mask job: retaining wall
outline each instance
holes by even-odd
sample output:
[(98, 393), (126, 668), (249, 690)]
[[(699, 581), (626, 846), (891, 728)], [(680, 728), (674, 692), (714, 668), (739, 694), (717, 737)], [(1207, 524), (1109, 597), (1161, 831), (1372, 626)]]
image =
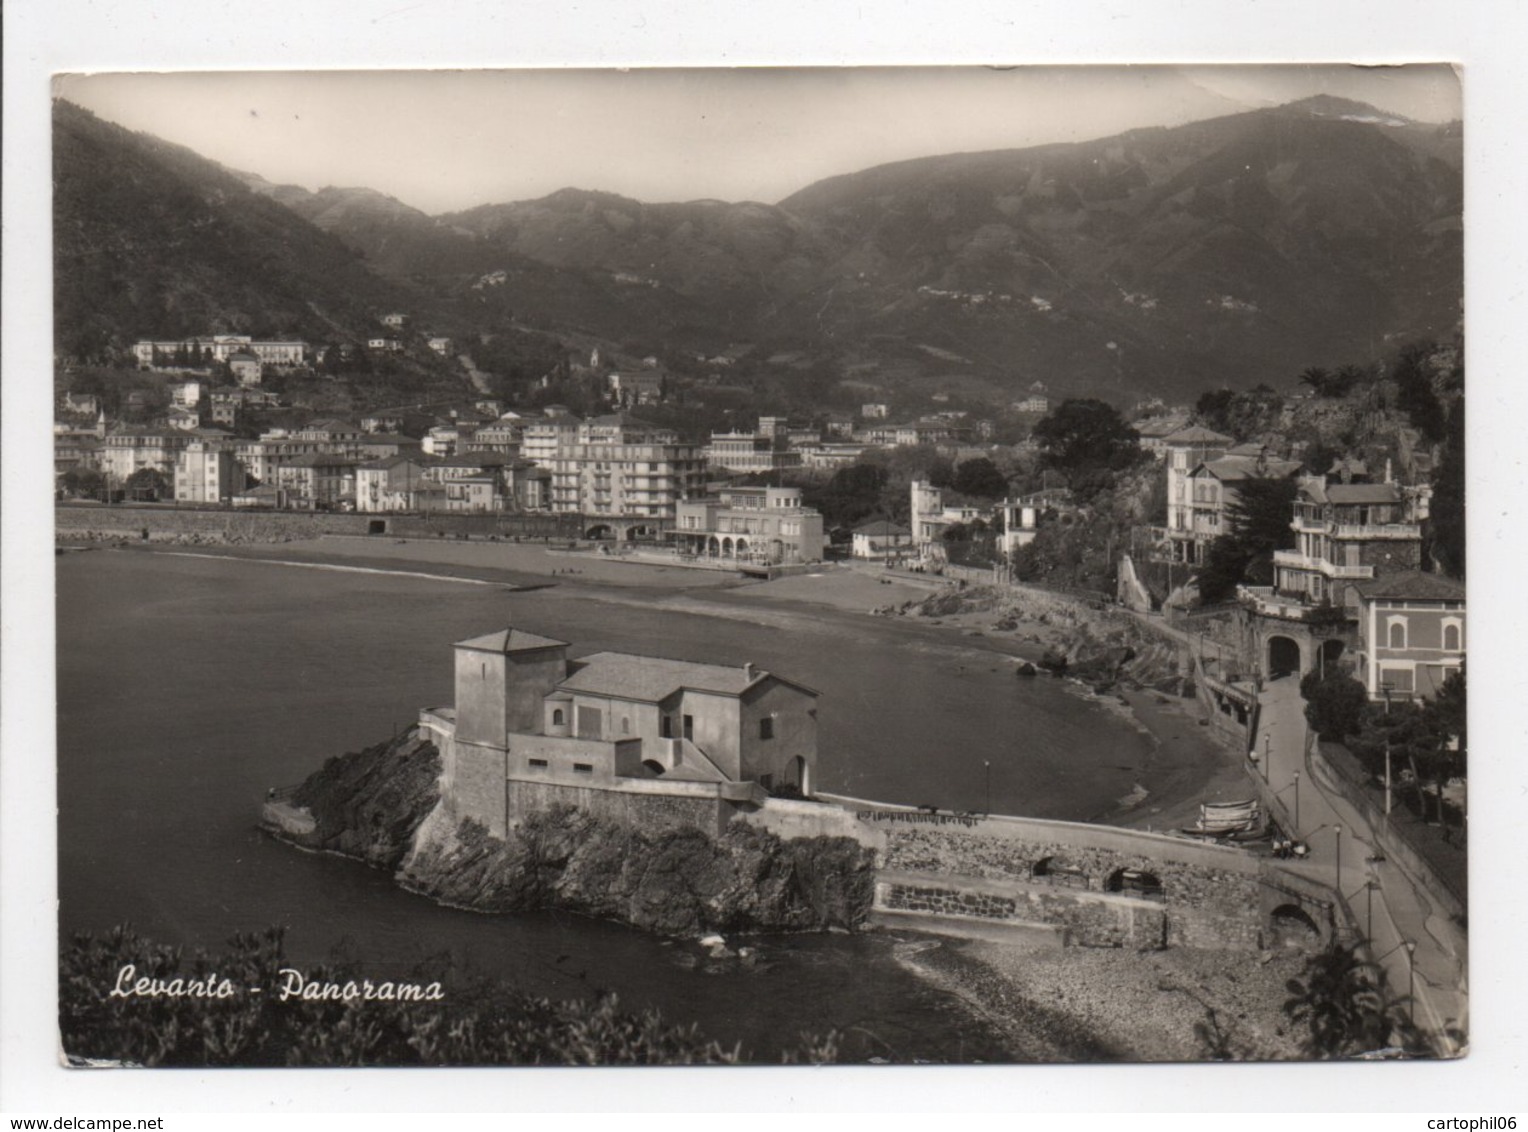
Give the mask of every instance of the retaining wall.
[(375, 524), (383, 524), (378, 537), (439, 538), (459, 537), (565, 541), (580, 539), (583, 524), (579, 515), (484, 515), (452, 514), (420, 515), (285, 511), (253, 511), (157, 507), (68, 505), (55, 507), (55, 533), (61, 537), (141, 540), (146, 529), (149, 541), (275, 543), (316, 538), (326, 534), (367, 535)]
[(1339, 758), (1329, 757), (1317, 735), (1311, 733), (1309, 755), (1313, 768), (1341, 792), (1345, 800), (1358, 809), (1383, 853), (1413, 877), (1417, 878), (1450, 916), (1465, 918), (1467, 911), (1467, 892), (1457, 892), (1403, 836), (1384, 813), (1383, 806), (1356, 777), (1362, 771), (1343, 767)]
[[(1266, 885), (1266, 863), (1247, 851), (1110, 827), (1029, 819), (952, 817), (903, 811), (860, 811), (859, 820), (884, 830), (887, 843), (879, 864), (886, 875), (913, 874), (946, 882), (932, 887), (962, 888), (947, 879), (1004, 884), (1003, 894), (1015, 901), (1013, 918), (1063, 924), (1094, 944), (1254, 950), (1265, 945), (1268, 911), (1288, 898)], [(1108, 890), (1126, 868), (1154, 877), (1161, 885), (1161, 902), (1150, 902), (1129, 892)], [(1132, 908), (1161, 907), (1161, 919), (1122, 920), (1117, 900)], [(1318, 907), (1312, 916), (1319, 924), (1322, 913)]]

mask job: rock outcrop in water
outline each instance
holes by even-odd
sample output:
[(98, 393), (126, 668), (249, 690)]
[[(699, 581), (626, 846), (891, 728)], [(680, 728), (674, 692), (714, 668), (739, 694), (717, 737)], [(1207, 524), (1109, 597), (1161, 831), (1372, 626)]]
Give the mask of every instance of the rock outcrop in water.
[(573, 807), (558, 807), (523, 820), (507, 842), (491, 837), (476, 823), (464, 822), (454, 830), (428, 831), (398, 876), (405, 886), (450, 904), (491, 912), (556, 907), (627, 923), (643, 929), (672, 935), (717, 931), (854, 929), (861, 926), (873, 899), (873, 855), (849, 838), (817, 837), (785, 840), (757, 828), (734, 824), (718, 839), (694, 829), (647, 834), (584, 814)]
[(739, 931), (855, 929), (863, 925), (874, 896), (874, 854), (849, 838), (819, 836), (786, 840), (758, 828), (735, 823), (719, 838), (688, 828), (646, 833), (564, 806), (530, 816), (503, 841), (470, 821), (454, 825), (438, 810), (440, 757), (413, 729), (396, 740), (329, 760), (297, 789), (288, 803), (312, 816), (313, 830), (302, 834), (266, 821), (272, 833), (298, 845), (340, 853), (392, 871), (404, 887), (450, 905), (490, 913), (554, 907), (619, 921), (662, 934), (692, 934), (704, 930)]

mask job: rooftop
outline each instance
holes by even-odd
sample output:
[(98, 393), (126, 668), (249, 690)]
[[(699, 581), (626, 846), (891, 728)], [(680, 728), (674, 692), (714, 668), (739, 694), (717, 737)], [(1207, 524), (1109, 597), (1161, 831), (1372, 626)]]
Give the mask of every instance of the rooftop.
[[(643, 702), (659, 702), (682, 688), (727, 695), (739, 695), (750, 686), (772, 674), (752, 666), (732, 667), (603, 651), (573, 662), (573, 671), (558, 687), (563, 690), (580, 691)], [(815, 696), (814, 690), (801, 688)]]
[(887, 536), (910, 535), (908, 528), (902, 526), (886, 520), (877, 520), (865, 524), (854, 529), (853, 533), (870, 536)]
[(1464, 601), (1466, 591), (1464, 583), (1436, 574), (1417, 571), (1407, 572), (1386, 576), (1356, 586), (1365, 599), (1402, 599), (1456, 601)]
[(504, 653), (530, 651), (550, 647), (566, 647), (567, 642), (541, 636), (511, 627), (490, 634), (457, 642), (455, 648)]

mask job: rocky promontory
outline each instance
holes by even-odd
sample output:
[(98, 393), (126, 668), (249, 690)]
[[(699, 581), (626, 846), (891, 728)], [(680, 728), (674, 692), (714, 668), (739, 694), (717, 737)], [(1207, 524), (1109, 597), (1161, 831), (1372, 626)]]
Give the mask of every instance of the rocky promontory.
[(785, 840), (765, 830), (735, 822), (716, 838), (696, 829), (639, 830), (562, 805), (529, 815), (502, 840), (471, 821), (453, 822), (439, 804), (440, 753), (413, 728), (397, 739), (329, 760), (287, 798), (267, 803), (264, 827), (275, 836), (307, 848), (335, 852), (390, 871), (404, 887), (448, 905), (486, 912), (510, 912), (553, 907), (618, 921), (662, 934), (689, 935), (705, 931), (768, 931), (855, 930), (864, 924), (874, 893), (874, 853), (849, 838), (817, 836)]

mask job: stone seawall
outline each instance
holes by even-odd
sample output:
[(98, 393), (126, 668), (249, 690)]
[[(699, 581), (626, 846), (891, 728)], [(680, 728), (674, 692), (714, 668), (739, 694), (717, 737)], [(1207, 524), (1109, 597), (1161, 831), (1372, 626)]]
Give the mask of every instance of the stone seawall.
[(1129, 947), (1139, 950), (1161, 949), (1168, 945), (1168, 918), (1165, 906), (1158, 901), (1079, 891), (1047, 890), (1043, 888), (988, 882), (975, 878), (882, 874), (877, 885), (876, 908), (938, 916), (1056, 927), (1065, 943), (1094, 947)]
[[(982, 819), (971, 827), (919, 823), (917, 813), (883, 824), (886, 840), (880, 863), (883, 876), (910, 875), (925, 878), (921, 884), (981, 895), (977, 908), (1013, 907), (1007, 918), (1065, 925), (1078, 941), (1093, 945), (1168, 946), (1240, 950), (1259, 950), (1271, 936), (1270, 907), (1289, 903), (1289, 897), (1273, 884), (1265, 862), (1243, 851), (1119, 829), (1017, 819)], [(1307, 913), (1318, 923), (1330, 915), (1312, 895)]]
[(62, 505), (54, 507), (56, 537), (64, 539), (131, 540), (151, 542), (203, 543), (278, 543), (317, 538), (327, 534), (417, 538), (522, 538), (530, 540), (574, 541), (582, 535), (581, 517), (574, 515), (468, 515), (464, 514), (410, 515), (288, 511), (249, 511), (163, 507)]

